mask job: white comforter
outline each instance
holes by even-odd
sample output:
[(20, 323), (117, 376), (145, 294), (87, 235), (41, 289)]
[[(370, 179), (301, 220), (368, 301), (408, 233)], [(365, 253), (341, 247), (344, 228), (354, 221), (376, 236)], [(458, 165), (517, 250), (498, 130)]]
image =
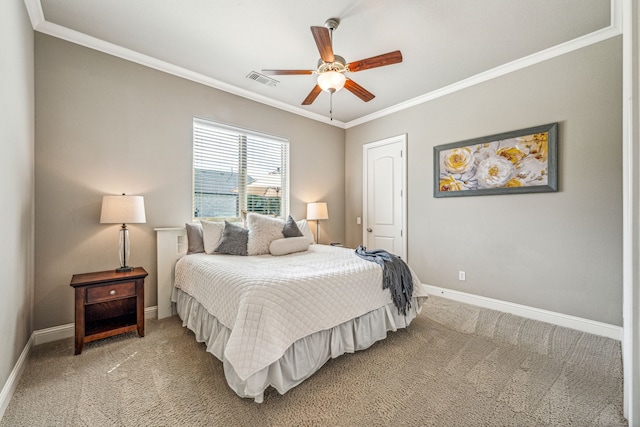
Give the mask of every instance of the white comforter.
[[(195, 254), (183, 257), (176, 265), (175, 286), (192, 296), (223, 324), (232, 331), (225, 350), (225, 357), (242, 381), (280, 358), (292, 343), (315, 332), (328, 329), (390, 303), (390, 290), (382, 290), (382, 269), (377, 264), (361, 259), (350, 249), (313, 244), (308, 251), (277, 257), (269, 255), (243, 257), (239, 256)], [(414, 273), (414, 297), (427, 296), (425, 288)]]

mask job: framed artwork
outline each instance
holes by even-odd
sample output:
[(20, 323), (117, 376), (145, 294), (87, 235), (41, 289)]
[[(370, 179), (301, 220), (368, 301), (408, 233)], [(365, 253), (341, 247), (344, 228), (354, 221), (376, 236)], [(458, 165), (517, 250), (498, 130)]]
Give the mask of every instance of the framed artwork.
[(553, 123), (520, 130), (442, 145), (434, 147), (434, 197), (472, 196), (540, 192), (557, 192), (557, 123)]

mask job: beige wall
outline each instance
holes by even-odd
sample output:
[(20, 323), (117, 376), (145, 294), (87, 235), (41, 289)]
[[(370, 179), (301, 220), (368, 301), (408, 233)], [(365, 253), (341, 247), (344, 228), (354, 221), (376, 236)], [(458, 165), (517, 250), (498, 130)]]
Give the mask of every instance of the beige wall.
[[(408, 261), (424, 283), (617, 325), (622, 325), (622, 159), (621, 38), (614, 38), (380, 119), (346, 130), (346, 242), (353, 247), (362, 240), (362, 226), (356, 225), (356, 217), (362, 216), (362, 145), (394, 135), (408, 133)], [(433, 146), (544, 124), (559, 121), (559, 193), (549, 193), (434, 199), (433, 194)], [(457, 270), (466, 270), (466, 282), (457, 281)]]
[(19, 0), (0, 1), (0, 56), (2, 60), (2, 77), (0, 81), (0, 145), (2, 154), (0, 158), (0, 193), (2, 197), (0, 219), (3, 226), (3, 242), (0, 248), (0, 269), (2, 273), (0, 307), (0, 390), (4, 385), (33, 332), (33, 286), (34, 234), (33, 230), (34, 188), (34, 97), (33, 32), (23, 2)]
[[(101, 195), (122, 193), (145, 195), (148, 224), (131, 225), (133, 264), (145, 266), (151, 273), (146, 288), (146, 306), (155, 305), (155, 227), (174, 226), (189, 220), (191, 212), (191, 118), (197, 116), (287, 137), (291, 142), (291, 212), (295, 218), (304, 217), (306, 201), (327, 200), (331, 219), (322, 223), (321, 234), (326, 241), (345, 241), (350, 247), (360, 243), (362, 230), (354, 218), (362, 215), (362, 144), (395, 135), (408, 133), (409, 261), (425, 283), (618, 325), (622, 324), (621, 247), (621, 40), (606, 41), (351, 129), (345, 131), (40, 34), (36, 36), (36, 210), (35, 329), (70, 323), (73, 319), (72, 292), (68, 284), (73, 273), (113, 268), (117, 263), (117, 226), (98, 224)], [(560, 122), (559, 193), (433, 199), (432, 146), (442, 144), (552, 122)], [(467, 282), (457, 282), (457, 270), (466, 270)]]
[(145, 287), (145, 305), (156, 305), (156, 256), (154, 227), (180, 226), (191, 219), (192, 119), (197, 116), (288, 138), (290, 143), (291, 187), (291, 213), (296, 219), (305, 218), (307, 201), (323, 200), (328, 203), (331, 218), (321, 224), (322, 240), (341, 241), (344, 237), (344, 130), (317, 122), (51, 37), (37, 33), (35, 40), (36, 82), (36, 213), (35, 328), (39, 329), (73, 322), (73, 294), (68, 282), (74, 273), (112, 269), (118, 265), (117, 246), (118, 225), (99, 225), (101, 199), (104, 194), (124, 193), (145, 196), (147, 224), (130, 224), (132, 247), (131, 264), (145, 267), (150, 274)]

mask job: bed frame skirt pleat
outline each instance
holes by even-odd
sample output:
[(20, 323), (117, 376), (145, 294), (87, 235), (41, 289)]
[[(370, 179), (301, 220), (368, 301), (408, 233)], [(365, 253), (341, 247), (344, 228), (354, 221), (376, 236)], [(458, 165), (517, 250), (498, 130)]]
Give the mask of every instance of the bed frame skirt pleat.
[(240, 397), (253, 398), (258, 404), (263, 401), (264, 390), (269, 386), (273, 387), (282, 395), (308, 378), (325, 364), (329, 359), (368, 348), (376, 342), (385, 338), (388, 332), (407, 327), (420, 312), (422, 303), (427, 297), (413, 298), (406, 316), (400, 315), (392, 303), (326, 330), (316, 332), (293, 343), (285, 352), (281, 358), (244, 380), (239, 377), (223, 355), (232, 330), (221, 323), (190, 295), (174, 287), (172, 301), (176, 303), (177, 312), (185, 327), (194, 332), (196, 341), (206, 343), (206, 350), (223, 362), (225, 376), (229, 385)]

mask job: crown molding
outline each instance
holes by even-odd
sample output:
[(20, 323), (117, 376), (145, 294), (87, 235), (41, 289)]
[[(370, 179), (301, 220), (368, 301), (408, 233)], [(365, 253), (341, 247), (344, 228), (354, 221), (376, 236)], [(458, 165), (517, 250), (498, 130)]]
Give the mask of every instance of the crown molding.
[(346, 123), (336, 120), (331, 120), (324, 116), (301, 109), (237, 87), (182, 67), (152, 57), (62, 26), (46, 21), (39, 0), (24, 0), (34, 30), (51, 36), (132, 62), (195, 82), (292, 113), (344, 129)]
[[(621, 28), (615, 24), (611, 26), (522, 58), (486, 71), (412, 99), (351, 121), (346, 123), (346, 129), (422, 104), (453, 93), (487, 81), (565, 54), (622, 34)], [(612, 3), (620, 3), (616, 0), (613, 0)]]
[(38, 26), (45, 21), (44, 15), (42, 7), (40, 0), (24, 0), (25, 6), (32, 25), (33, 29), (37, 31)]
[(234, 86), (193, 71), (87, 35), (46, 21), (40, 0), (24, 0), (25, 5), (34, 30), (61, 39), (145, 66), (257, 102), (343, 129), (347, 129), (433, 100), (507, 74), (622, 34), (622, 0), (611, 0), (611, 21), (608, 27), (483, 72), (452, 84), (390, 107), (345, 123), (337, 120), (331, 120), (326, 117)]

